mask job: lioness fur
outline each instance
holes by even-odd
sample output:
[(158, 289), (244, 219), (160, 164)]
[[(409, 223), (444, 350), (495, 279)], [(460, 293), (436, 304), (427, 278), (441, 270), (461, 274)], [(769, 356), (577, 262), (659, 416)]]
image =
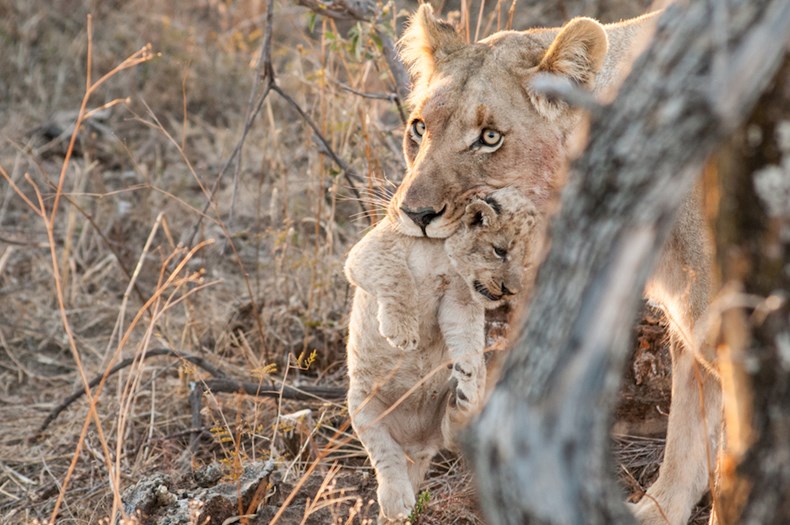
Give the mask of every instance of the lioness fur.
[(537, 212), (532, 204), (514, 189), (498, 190), (485, 199), (475, 198), (467, 205), (459, 231), (445, 240), (404, 236), (386, 218), (351, 249), (345, 267), (347, 278), (356, 286), (350, 320), (348, 345), (349, 411), (353, 427), (368, 452), (377, 476), (381, 523), (406, 519), (415, 504), (415, 495), (433, 456), (442, 448), (452, 448), (456, 432), (481, 405), (486, 385), (484, 309), (497, 306), (521, 290), (528, 257), (526, 250)]
[[(607, 26), (588, 18), (575, 18), (561, 28), (500, 32), (470, 45), (451, 26), (435, 18), (430, 6), (420, 6), (402, 40), (401, 56), (411, 69), (413, 79), (412, 110), (403, 138), (408, 170), (387, 210), (393, 227), (405, 235), (443, 238), (453, 234), (461, 221), (468, 196), (507, 186), (517, 187), (535, 203), (542, 232), (562, 184), (573, 133), (583, 121), (577, 110), (531, 89), (531, 78), (540, 73), (555, 75), (601, 96), (616, 86), (643, 35), (650, 32), (655, 14)], [(693, 345), (694, 325), (709, 302), (710, 241), (702, 218), (699, 191), (685, 201), (658, 268), (647, 286), (646, 295), (664, 306), (672, 324), (673, 389), (665, 455), (659, 477), (633, 511), (644, 525), (685, 525), (693, 506), (708, 487), (711, 467), (715, 462), (721, 418), (720, 388), (713, 373), (697, 370)], [(534, 236), (535, 247), (546, 240), (544, 232)]]

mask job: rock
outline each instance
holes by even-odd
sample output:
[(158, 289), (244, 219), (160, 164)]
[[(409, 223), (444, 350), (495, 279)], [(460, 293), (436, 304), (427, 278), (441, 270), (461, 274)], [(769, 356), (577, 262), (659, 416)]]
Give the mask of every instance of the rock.
[(268, 493), (269, 479), (274, 471), (275, 465), (272, 460), (265, 462), (252, 462), (244, 466), (243, 471), (237, 479), (223, 480), (224, 468), (218, 464), (212, 464), (200, 469), (181, 483), (176, 483), (171, 477), (161, 474), (156, 474), (142, 480), (124, 492), (122, 498), (126, 515), (137, 516), (143, 525), (180, 525), (186, 523), (203, 523), (210, 517), (209, 523), (220, 524), (229, 518), (238, 515), (238, 508), (248, 508), (257, 494), (258, 503), (262, 502)]

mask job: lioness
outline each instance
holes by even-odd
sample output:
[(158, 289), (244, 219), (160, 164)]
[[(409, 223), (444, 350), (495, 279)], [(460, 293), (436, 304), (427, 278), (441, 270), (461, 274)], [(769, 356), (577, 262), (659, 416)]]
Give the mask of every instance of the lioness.
[[(631, 48), (656, 18), (653, 14), (605, 27), (590, 18), (575, 18), (561, 28), (499, 32), (479, 42), (469, 45), (451, 26), (436, 19), (429, 5), (420, 6), (401, 41), (401, 56), (410, 67), (413, 79), (412, 112), (405, 130), (403, 146), (409, 170), (388, 207), (388, 216), (398, 232), (417, 237), (443, 238), (454, 233), (464, 214), (464, 204), (471, 194), (513, 185), (530, 197), (539, 210), (539, 224), (543, 225), (563, 176), (572, 133), (581, 123), (581, 114), (564, 103), (532, 90), (530, 81), (541, 72), (565, 78), (573, 84), (600, 94), (619, 80), (622, 66), (632, 58)], [(709, 301), (709, 241), (701, 215), (698, 193), (687, 198), (658, 268), (645, 293), (665, 307), (673, 324), (673, 385), (665, 457), (659, 477), (633, 511), (642, 524), (684, 525), (708, 484), (710, 466), (714, 464), (720, 426), (720, 389), (714, 375), (703, 371), (698, 382), (693, 351), (681, 351), (692, 339), (694, 325)], [(542, 242), (544, 235), (539, 234), (535, 242)]]
[(368, 453), (377, 475), (380, 522), (402, 520), (409, 515), (415, 503), (415, 494), (434, 455), (442, 448), (452, 448), (456, 430), (481, 406), (487, 377), (484, 356), (484, 308), (494, 308), (521, 290), (531, 229), (535, 226), (536, 210), (529, 200), (514, 189), (500, 189), (484, 199), (475, 198), (466, 206), (458, 232), (445, 240), (409, 237), (397, 232), (386, 218), (351, 249), (345, 267), (347, 278), (356, 286), (350, 320), (348, 345), (349, 409), (353, 426)]

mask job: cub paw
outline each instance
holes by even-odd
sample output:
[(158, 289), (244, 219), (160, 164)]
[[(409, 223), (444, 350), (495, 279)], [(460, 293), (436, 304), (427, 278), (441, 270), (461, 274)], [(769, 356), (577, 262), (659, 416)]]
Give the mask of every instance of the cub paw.
[(454, 370), (448, 382), (448, 395), (447, 408), (441, 423), (441, 431), (444, 448), (454, 451), (458, 450), (458, 435), (460, 430), (465, 427), (477, 411), (482, 399), (482, 395), (476, 381), (471, 377)]
[(481, 399), (480, 385), (478, 383), (476, 374), (468, 371), (458, 364), (455, 364), (453, 370), (450, 380), (450, 395), (448, 401), (449, 407), (464, 413), (473, 411), (478, 405)]
[(380, 484), (377, 494), (380, 508), (379, 523), (403, 523), (411, 513), (416, 501), (410, 482), (405, 481), (398, 483), (384, 483)]
[(405, 351), (415, 351), (419, 343), (419, 329), (417, 321), (414, 317), (407, 315), (397, 315), (384, 308), (380, 308), (378, 316), (379, 322), (379, 329), (382, 336), (387, 339), (388, 343), (395, 347)]

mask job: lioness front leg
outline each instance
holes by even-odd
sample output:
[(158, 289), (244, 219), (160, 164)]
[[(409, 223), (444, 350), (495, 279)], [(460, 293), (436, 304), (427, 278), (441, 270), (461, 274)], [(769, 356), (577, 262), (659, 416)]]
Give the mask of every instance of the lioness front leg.
[(374, 297), (378, 305), (377, 318), (381, 335), (394, 347), (409, 351), (416, 349), (419, 342), (419, 325), (417, 317), (417, 291), (416, 284), (407, 263), (406, 245), (412, 241), (394, 230), (388, 221), (384, 220), (355, 245), (350, 251), (345, 264), (345, 272), (349, 281)]
[(641, 525), (686, 525), (695, 504), (706, 491), (710, 483), (709, 474), (715, 466), (718, 440), (720, 436), (721, 390), (716, 380), (695, 362), (695, 358), (690, 351), (673, 344), (672, 394), (664, 459), (660, 467), (658, 479), (649, 488), (646, 494), (633, 508), (634, 514)]
[[(353, 428), (368, 453), (375, 471), (378, 486), (377, 497), (380, 509), (379, 516), (379, 524), (400, 523), (409, 516), (416, 502), (415, 494), (409, 474), (406, 455), (402, 448), (393, 438), (380, 416), (387, 409), (377, 399), (366, 399), (370, 396), (356, 389), (352, 385), (349, 390), (348, 404)], [(396, 417), (396, 412), (386, 417)]]
[(708, 488), (715, 484), (714, 475), (720, 437), (722, 409), (721, 388), (716, 377), (699, 364), (694, 354), (701, 354), (708, 360), (713, 359), (711, 345), (694, 339), (696, 320), (700, 319), (709, 304), (710, 284), (707, 269), (711, 264), (705, 225), (699, 204), (701, 196), (698, 190), (688, 197), (678, 215), (672, 237), (646, 290), (648, 297), (662, 304), (669, 313), (672, 363), (672, 391), (665, 450), (658, 478), (633, 509), (638, 520), (643, 525), (685, 525), (695, 505)]

